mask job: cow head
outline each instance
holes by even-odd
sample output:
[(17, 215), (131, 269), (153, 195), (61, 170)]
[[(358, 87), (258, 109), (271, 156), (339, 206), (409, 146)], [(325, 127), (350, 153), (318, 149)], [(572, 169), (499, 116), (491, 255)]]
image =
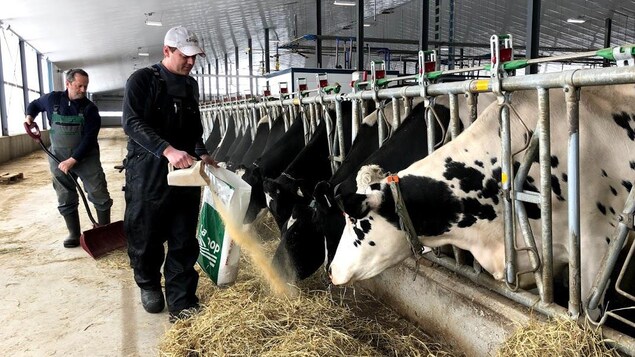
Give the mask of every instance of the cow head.
[(323, 264), (325, 255), (325, 247), (323, 235), (313, 227), (312, 221), (313, 209), (306, 205), (302, 204), (294, 205), (292, 214), (288, 221), (282, 226), (281, 233), (281, 240), (273, 258), (273, 264), (284, 278), (287, 281), (301, 280), (310, 276)]
[(282, 228), (283, 224), (288, 220), (291, 215), (294, 205), (298, 203), (307, 201), (305, 200), (306, 195), (301, 188), (301, 180), (294, 179), (283, 174), (274, 180), (272, 179), (266, 178), (263, 183), (263, 188), (266, 200), (266, 204), (280, 228)]
[[(340, 285), (370, 278), (380, 273), (384, 270), (404, 260), (411, 253), (409, 244), (403, 231), (398, 230), (396, 226), (379, 213), (384, 203), (384, 190), (373, 190), (366, 194), (349, 194), (336, 197), (345, 212), (345, 226), (334, 258), (330, 265), (329, 272), (333, 284)], [(390, 205), (394, 201), (390, 200), (386, 205)]]

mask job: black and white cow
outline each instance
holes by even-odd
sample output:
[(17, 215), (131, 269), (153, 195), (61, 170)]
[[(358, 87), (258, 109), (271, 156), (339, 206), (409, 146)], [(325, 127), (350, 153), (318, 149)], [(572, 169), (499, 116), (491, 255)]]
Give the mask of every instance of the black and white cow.
[[(310, 140), (306, 145), (278, 177), (274, 179), (266, 179), (263, 185), (269, 210), (281, 229), (282, 224), (287, 221), (295, 204), (303, 203), (309, 205), (315, 186), (319, 181), (325, 180), (332, 176), (331, 161), (329, 154), (329, 147), (328, 136), (335, 137), (335, 125), (336, 119), (331, 112), (332, 134), (327, 133), (326, 120), (320, 121)], [(349, 151), (351, 144), (351, 129), (352, 125), (351, 114), (351, 102), (342, 102), (342, 123), (344, 142), (344, 153)]]
[[(501, 192), (499, 185), (501, 179), (498, 104), (489, 106), (472, 126), (452, 142), (398, 173), (403, 198), (420, 240), (426, 246), (435, 247), (450, 244), (471, 252), (477, 261), (496, 279), (503, 279), (505, 272)], [(608, 240), (616, 225), (616, 212), (622, 209), (635, 177), (635, 87), (631, 85), (582, 88), (579, 110), (580, 118), (580, 134), (581, 240), (582, 294), (586, 297), (608, 245)], [(365, 194), (347, 194), (339, 197), (346, 213), (346, 225), (330, 269), (331, 282), (338, 285), (371, 278), (413, 254), (404, 232), (400, 230), (390, 189), (384, 178), (378, 185), (371, 185)], [(550, 90), (550, 99), (552, 148), (553, 256), (555, 277), (562, 274), (568, 262), (567, 227), (567, 170), (566, 166), (568, 133), (563, 90)], [(512, 113), (512, 152), (522, 151), (530, 134), (526, 127), (535, 128), (537, 102), (535, 90), (513, 93), (512, 103), (518, 116)], [(529, 214), (533, 233), (541, 232), (538, 217)], [(527, 254), (517, 254), (520, 271), (528, 267)], [(535, 164), (527, 181), (540, 188)], [(538, 252), (542, 252), (538, 238)], [(539, 212), (536, 205), (533, 212)]]
[(214, 154), (214, 159), (219, 162), (224, 162), (226, 158), (228, 152), (231, 146), (235, 140), (237, 135), (236, 134), (236, 125), (232, 115), (228, 117), (227, 124), (227, 128), (225, 132), (217, 149)]
[(222, 138), (219, 123), (217, 118), (213, 121), (212, 130), (209, 135), (206, 139), (204, 143), (205, 147), (209, 153), (215, 153)]
[(251, 144), (251, 137), (249, 131), (249, 127), (247, 127), (244, 133), (239, 127), (236, 137), (228, 149), (226, 154), (224, 158), (219, 158), (218, 162), (224, 162), (228, 166), (232, 156), (235, 156), (237, 151), (240, 146), (244, 147), (245, 152), (249, 146), (245, 147), (244, 141), (248, 139)]

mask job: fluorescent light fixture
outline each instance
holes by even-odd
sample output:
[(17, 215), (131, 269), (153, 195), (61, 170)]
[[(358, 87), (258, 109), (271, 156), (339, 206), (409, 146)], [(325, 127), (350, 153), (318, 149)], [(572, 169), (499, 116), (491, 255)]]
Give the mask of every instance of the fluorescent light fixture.
[(160, 21), (146, 20), (145, 23), (146, 25), (151, 26), (155, 26), (159, 27), (162, 26), (162, 22)]
[(143, 57), (148, 57), (149, 55), (149, 53), (147, 52), (140, 52), (142, 51), (138, 52), (138, 56)]
[[(161, 23), (162, 17), (163, 16), (160, 17), (158, 21), (154, 20), (151, 19), (153, 18), (152, 16), (156, 13), (154, 12), (143, 13), (146, 17), (145, 20), (145, 24), (149, 26), (155, 26), (159, 27), (162, 26), (162, 21)], [(157, 18), (155, 17), (154, 17), (155, 19)]]
[(335, 5), (344, 6), (356, 6), (356, 3), (352, 1), (340, 0), (335, 0), (333, 4)]
[(586, 21), (583, 17), (579, 16), (580, 17), (572, 18), (568, 18), (567, 21), (568, 23), (581, 24), (585, 23)]
[(363, 26), (366, 27), (371, 27), (371, 24), (369, 23), (364, 23)]

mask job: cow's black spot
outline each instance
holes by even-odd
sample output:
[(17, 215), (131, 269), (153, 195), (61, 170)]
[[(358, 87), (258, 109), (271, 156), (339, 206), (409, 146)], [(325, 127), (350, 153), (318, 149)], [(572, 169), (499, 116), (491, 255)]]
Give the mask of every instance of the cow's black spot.
[(527, 176), (526, 181), (530, 183), (532, 183), (536, 180), (531, 176)]
[(601, 173), (602, 177), (608, 177), (608, 176), (605, 170), (603, 169), (602, 168)]
[[(407, 210), (413, 222), (415, 230), (418, 235), (437, 236), (450, 230), (451, 226), (457, 222), (462, 208), (459, 200), (452, 192), (447, 182), (419, 176), (407, 175), (400, 179), (402, 196)], [(389, 186), (384, 186), (384, 201), (377, 211), (380, 214), (396, 227), (399, 228), (399, 218), (395, 211), (395, 204)]]
[(617, 196), (617, 194), (618, 194), (616, 189), (612, 186), (609, 186), (611, 191), (613, 194), (613, 195)]
[(446, 171), (444, 172), (444, 176), (447, 180), (458, 179), (460, 183), (460, 188), (465, 192), (478, 191), (483, 189), (482, 183), (485, 176), (479, 171), (473, 168), (465, 166), (465, 163), (453, 161), (446, 160)]
[(565, 172), (564, 174), (563, 172), (562, 177), (563, 182), (568, 182), (568, 176)]
[(609, 244), (610, 244), (611, 239), (609, 237), (605, 237), (606, 243)]
[(459, 227), (468, 227), (475, 223), (477, 219), (476, 218), (482, 219), (486, 219), (490, 221), (496, 218), (496, 214), (492, 205), (487, 204), (483, 204), (474, 198), (465, 198), (461, 200), (463, 204), (463, 210), (464, 218), (458, 223)]
[(370, 231), (371, 227), (370, 221), (366, 219), (362, 219), (359, 223), (360, 223), (360, 227), (361, 229), (364, 233), (368, 233)]
[(493, 165), (497, 163), (497, 159), (496, 157), (492, 157), (490, 160), (491, 164)]
[(375, 219), (371, 216), (369, 216), (368, 218), (369, 220), (373, 220)]
[(551, 178), (552, 190), (556, 195), (557, 199), (561, 201), (565, 201), (564, 196), (563, 198), (562, 193), (560, 185), (558, 178), (554, 175), (552, 175)]
[(476, 165), (483, 168), (484, 167), (484, 163), (482, 161), (476, 160), (474, 161), (475, 165)]
[(369, 245), (371, 246), (375, 246), (376, 245), (374, 241), (369, 241)]
[(635, 161), (630, 161), (629, 164), (630, 164), (630, 168), (633, 170), (635, 170)]
[(614, 215), (616, 214), (615, 210), (611, 207), (609, 207), (609, 211)]
[(498, 184), (498, 183), (494, 178), (490, 178), (485, 182), (485, 186), (482, 192), (482, 197), (492, 199), (492, 200), (494, 204), (498, 204), (499, 200), (498, 196), (500, 191)]
[(362, 243), (358, 240), (354, 240), (353, 244), (354, 244), (355, 247), (357, 247)]
[(599, 202), (597, 202), (596, 205), (600, 212), (604, 215), (606, 215), (606, 207), (602, 204)]
[(621, 127), (625, 130), (630, 140), (635, 140), (635, 130), (631, 127), (629, 122), (632, 120), (631, 116), (625, 112), (623, 112), (619, 114), (613, 114), (613, 118), (616, 124)]
[(364, 239), (365, 235), (365, 234), (362, 230), (355, 226), (354, 228), (353, 226), (353, 231), (354, 231), (357, 237), (357, 238), (360, 242)]
[(559, 164), (559, 160), (557, 156), (553, 155), (551, 157), (551, 167), (556, 169)]
[(626, 188), (627, 192), (630, 192), (633, 186), (632, 182), (624, 180), (622, 181), (622, 185)]
[(465, 214), (462, 220), (458, 222), (458, 227), (463, 228), (469, 227), (473, 225), (476, 221), (476, 217), (474, 215), (466, 214)]

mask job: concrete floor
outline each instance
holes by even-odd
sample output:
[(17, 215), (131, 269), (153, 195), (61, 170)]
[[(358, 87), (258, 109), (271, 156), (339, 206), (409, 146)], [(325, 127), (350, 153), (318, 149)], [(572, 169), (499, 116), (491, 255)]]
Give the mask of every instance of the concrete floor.
[[(156, 356), (158, 341), (169, 327), (167, 313), (149, 314), (144, 311), (139, 300), (139, 294), (123, 250), (96, 261), (80, 248), (67, 249), (61, 245), (66, 233), (64, 223), (56, 208), (56, 197), (51, 184), (46, 155), (42, 150), (0, 165), (0, 173), (24, 173), (24, 180), (10, 185), (0, 185), (0, 277), (0, 356)], [(113, 168), (125, 157), (126, 138), (121, 128), (106, 128), (101, 131), (99, 139), (103, 166), (114, 203), (112, 214), (113, 221), (123, 219), (124, 199), (121, 189), (125, 176)], [(83, 231), (92, 228), (82, 205), (80, 209)]]

